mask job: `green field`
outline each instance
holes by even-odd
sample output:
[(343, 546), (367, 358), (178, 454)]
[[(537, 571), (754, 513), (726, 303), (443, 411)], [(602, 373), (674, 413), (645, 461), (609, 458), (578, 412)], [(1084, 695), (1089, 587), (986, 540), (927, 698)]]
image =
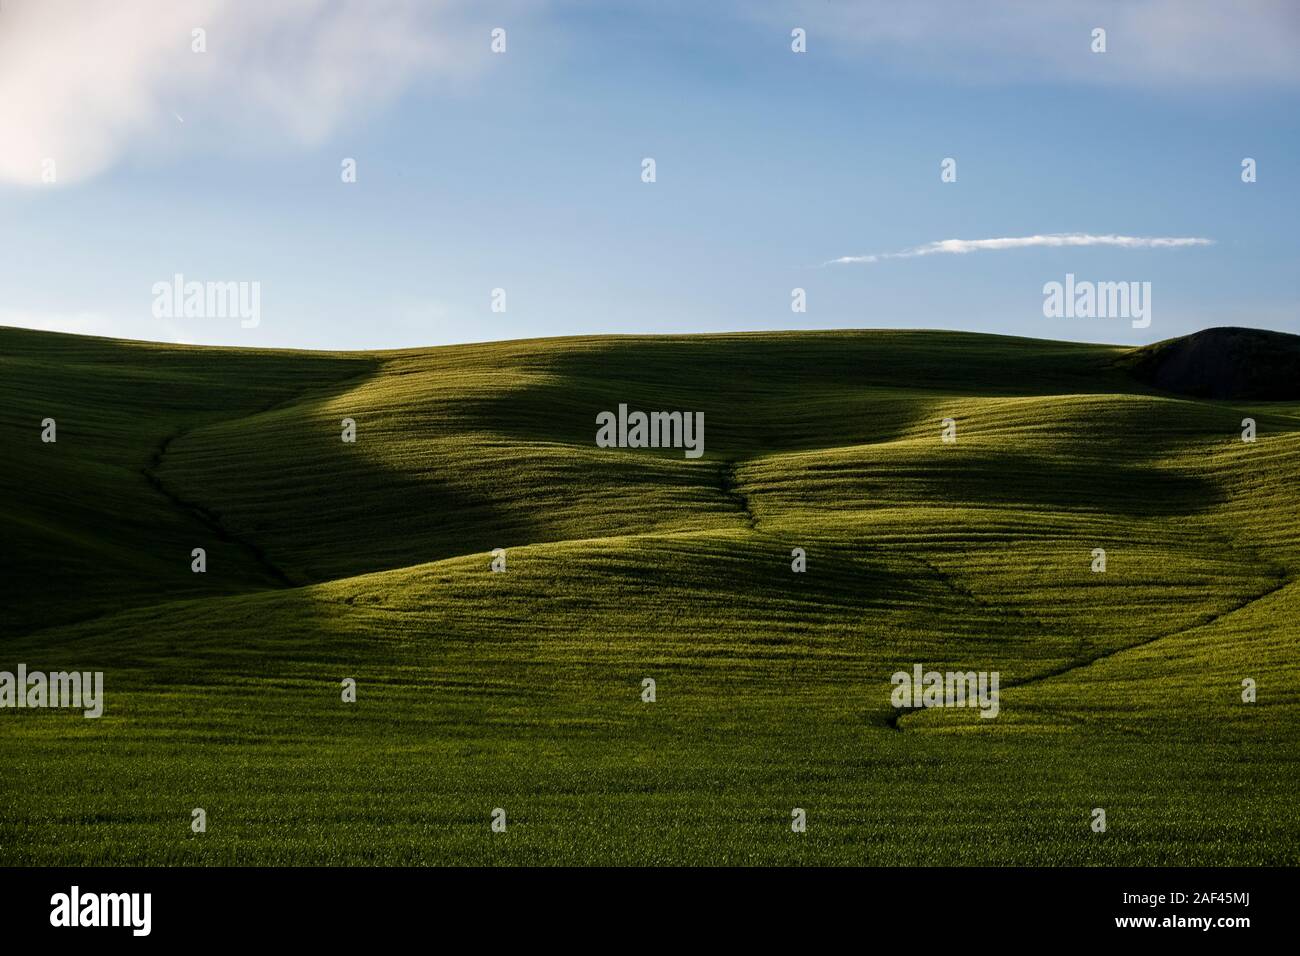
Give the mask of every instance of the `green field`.
[[(70, 710), (0, 710), (0, 864), (1297, 864), (1300, 847), (1300, 401), (1200, 400), (1144, 386), (1128, 349), (958, 333), (877, 331), (550, 339), (375, 353), (318, 353), (167, 346), (0, 328), (0, 571), (4, 616), (0, 669), (104, 671), (105, 711), (97, 721)], [(913, 668), (1000, 672), (1000, 715), (985, 721), (973, 709), (894, 710), (889, 676)], [(618, 407), (704, 412), (706, 453), (595, 447), (595, 415)], [(194, 547), (207, 549), (207, 573), (190, 571)], [(807, 572), (791, 572), (792, 548), (806, 549)], [(507, 571), (491, 571), (491, 549), (507, 549)], [(41, 441), (42, 419), (57, 420), (57, 443)], [(357, 442), (340, 441), (342, 418), (356, 420)], [(191, 809), (206, 810), (207, 832), (191, 832)], [(807, 810), (807, 832), (791, 832), (794, 807)], [(941, 442), (942, 419), (957, 421), (957, 442)], [(1241, 441), (1243, 417), (1257, 420), (1257, 441)], [(356, 679), (357, 702), (341, 701), (342, 679)], [(1242, 679), (1257, 682), (1258, 701), (1242, 702)], [(1107, 571), (1092, 571), (1092, 549), (1106, 549)], [(641, 701), (643, 678), (657, 682), (656, 702)], [(1090, 827), (1094, 807), (1106, 810), (1106, 832)], [(496, 807), (507, 813), (505, 833), (489, 828)]]

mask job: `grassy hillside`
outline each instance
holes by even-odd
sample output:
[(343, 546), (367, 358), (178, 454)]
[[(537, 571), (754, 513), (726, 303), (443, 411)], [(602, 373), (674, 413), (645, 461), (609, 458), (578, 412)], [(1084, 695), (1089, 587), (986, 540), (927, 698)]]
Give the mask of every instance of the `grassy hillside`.
[[(828, 332), (689, 337), (589, 337), (351, 355), (170, 347), (0, 329), (4, 632), (0, 668), (104, 670), (108, 701), (99, 721), (61, 710), (0, 712), (0, 863), (1294, 863), (1300, 860), (1300, 667), (1294, 623), (1300, 610), (1300, 403), (1196, 399), (1163, 392), (1131, 375), (1135, 357), (1121, 348), (936, 332)], [(890, 674), (914, 665), (1001, 673), (1001, 714), (984, 721), (971, 709), (899, 712), (890, 705)], [(705, 455), (595, 447), (595, 413), (618, 406), (705, 412)], [(190, 573), (190, 548), (208, 549), (208, 573)], [(807, 809), (808, 832), (791, 833), (791, 808)], [(208, 832), (190, 832), (191, 808), (208, 811)], [(489, 550), (507, 548), (507, 572), (491, 572)], [(58, 443), (40, 442), (44, 417), (58, 420)], [(507, 809), (508, 832), (490, 832), (492, 808)], [(340, 702), (342, 678), (358, 681), (357, 703)], [(1092, 808), (1107, 809), (1108, 832), (1089, 829)], [(341, 419), (356, 420), (356, 444), (340, 441)], [(807, 550), (807, 573), (791, 573), (794, 547)], [(943, 418), (956, 419), (958, 442), (940, 441)], [(1258, 703), (1241, 702), (1245, 677), (1258, 682)], [(1245, 416), (1258, 422), (1257, 442), (1240, 441)], [(1107, 550), (1106, 573), (1091, 571), (1093, 548)], [(645, 677), (657, 681), (657, 702), (640, 700)]]

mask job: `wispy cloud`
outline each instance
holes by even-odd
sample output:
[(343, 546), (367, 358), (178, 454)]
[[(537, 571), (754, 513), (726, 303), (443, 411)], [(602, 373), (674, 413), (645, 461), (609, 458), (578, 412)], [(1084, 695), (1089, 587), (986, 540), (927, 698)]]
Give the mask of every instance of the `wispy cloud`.
[[(4, 0), (0, 24), (0, 182), (40, 185), (48, 161), (53, 161), (59, 184), (88, 179), (129, 155), (146, 156), (173, 148), (228, 151), (232, 143), (256, 142), (259, 149), (309, 147), (392, 100), (423, 79), (449, 85), (482, 68), (488, 57), (488, 20), (466, 0), (283, 0), (271, 4), (233, 0), (132, 0), (127, 4), (100, 0)], [(509, 0), (508, 9), (532, 7), (528, 0)]]
[[(910, 74), (972, 82), (1060, 83), (1126, 87), (1153, 87), (1173, 90), (1272, 87), (1294, 88), (1300, 84), (1300, 58), (1295, 55), (1300, 38), (1300, 19), (1293, 0), (1109, 0), (1091, 3), (1018, 0), (876, 0), (870, 3), (829, 3), (825, 0), (747, 0), (738, 8), (772, 27), (799, 25), (807, 29), (810, 50), (815, 43), (858, 60), (865, 56)], [(1108, 30), (1108, 53), (1096, 56), (1090, 49), (1091, 30), (1098, 27)]]
[(1213, 239), (1198, 237), (1150, 237), (1117, 235), (1113, 234), (1097, 235), (1082, 233), (1059, 233), (1032, 236), (977, 239), (945, 239), (894, 252), (841, 257), (827, 261), (823, 265), (876, 263), (883, 260), (913, 258), (938, 254), (952, 254), (961, 255), (978, 251), (991, 251), (1037, 247), (1071, 247), (1104, 246), (1132, 249), (1145, 248), (1173, 248), (1212, 245)]

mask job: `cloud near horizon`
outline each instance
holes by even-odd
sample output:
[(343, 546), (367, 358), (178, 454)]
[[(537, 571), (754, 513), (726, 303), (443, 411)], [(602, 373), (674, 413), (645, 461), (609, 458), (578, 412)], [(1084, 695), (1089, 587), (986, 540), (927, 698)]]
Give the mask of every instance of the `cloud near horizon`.
[(1139, 237), (1110, 234), (1100, 235), (1081, 233), (1060, 233), (1029, 236), (976, 239), (945, 239), (894, 252), (842, 257), (826, 261), (823, 265), (876, 263), (883, 260), (913, 258), (938, 254), (964, 255), (972, 252), (1041, 247), (1057, 248), (1070, 247), (1105, 246), (1123, 248), (1174, 248), (1212, 245), (1214, 240), (1201, 237)]

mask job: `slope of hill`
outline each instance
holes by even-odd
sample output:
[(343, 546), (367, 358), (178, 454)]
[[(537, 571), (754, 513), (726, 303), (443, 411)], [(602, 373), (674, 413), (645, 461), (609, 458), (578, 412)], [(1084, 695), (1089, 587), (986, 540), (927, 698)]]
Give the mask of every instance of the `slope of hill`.
[(1300, 377), (1295, 373), (1300, 361), (1300, 337), (1266, 330), (1226, 327), (1209, 329), (1176, 339), (1168, 340), (1134, 350), (1121, 360), (1140, 379), (1163, 390), (1202, 398), (1289, 401), (1300, 400)]
[[(5, 637), (0, 668), (104, 670), (107, 700), (99, 721), (64, 711), (0, 711), (0, 863), (756, 863), (1293, 863), (1300, 859), (1300, 813), (1291, 794), (1300, 764), (1300, 674), (1293, 623), (1300, 608), (1300, 403), (1178, 399), (1129, 374), (1135, 353), (1119, 348), (937, 332), (826, 332), (687, 337), (589, 337), (349, 355), (168, 347), (1, 329)], [(704, 412), (706, 454), (595, 447), (595, 415), (618, 407)], [(1000, 672), (1003, 694), (995, 720), (970, 709), (895, 710), (890, 675), (913, 667)], [(207, 573), (190, 572), (191, 548), (208, 549)], [(41, 442), (42, 418), (58, 420), (58, 443)], [(792, 808), (808, 810), (808, 832), (791, 832)], [(340, 701), (340, 680), (357, 680), (357, 703)], [(207, 833), (190, 832), (194, 807), (208, 811)], [(507, 810), (507, 833), (488, 828), (495, 807)], [(491, 571), (491, 549), (506, 548), (506, 572)], [(356, 421), (356, 443), (340, 441), (343, 418)], [(1089, 828), (1096, 807), (1108, 812), (1106, 833)], [(1256, 419), (1257, 440), (1241, 441), (1243, 417)], [(805, 550), (807, 571), (791, 571), (794, 548)], [(1242, 702), (1244, 679), (1258, 686), (1258, 702)], [(956, 442), (941, 441), (942, 420), (955, 421)]]

